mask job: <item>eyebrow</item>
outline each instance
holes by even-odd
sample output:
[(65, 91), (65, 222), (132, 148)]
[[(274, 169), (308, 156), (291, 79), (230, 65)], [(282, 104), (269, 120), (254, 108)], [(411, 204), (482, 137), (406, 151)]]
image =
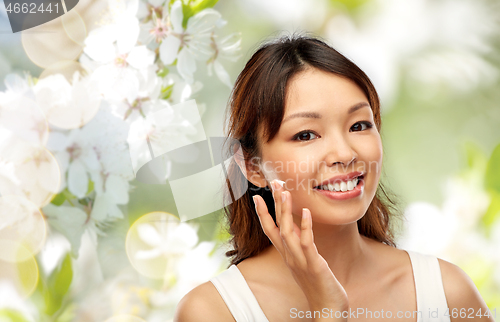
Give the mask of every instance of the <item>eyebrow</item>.
[[(299, 112), (290, 115), (285, 118), (282, 123), (283, 123), (291, 119), (299, 117), (312, 118), (318, 118), (316, 119), (322, 118), (321, 114), (320, 114), (316, 112)], [(351, 114), (360, 109), (364, 107), (369, 107), (369, 104), (366, 102), (360, 102), (350, 107), (347, 114)]]

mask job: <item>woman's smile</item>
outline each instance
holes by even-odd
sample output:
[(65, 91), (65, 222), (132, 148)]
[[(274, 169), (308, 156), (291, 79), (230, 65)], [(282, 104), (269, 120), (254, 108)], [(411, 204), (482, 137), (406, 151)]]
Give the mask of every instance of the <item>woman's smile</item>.
[(343, 181), (339, 184), (338, 182), (334, 185), (330, 184), (321, 186), (317, 188), (312, 188), (317, 192), (330, 199), (335, 200), (347, 200), (352, 199), (358, 197), (362, 195), (364, 189), (364, 185), (362, 180), (356, 178), (347, 182)]

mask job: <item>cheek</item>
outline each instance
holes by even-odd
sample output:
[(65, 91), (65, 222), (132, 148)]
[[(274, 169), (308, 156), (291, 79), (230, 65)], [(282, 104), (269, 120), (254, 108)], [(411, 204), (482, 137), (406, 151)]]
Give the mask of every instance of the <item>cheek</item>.
[(299, 194), (311, 193), (310, 190), (317, 175), (319, 166), (313, 152), (309, 153), (291, 154), (284, 165), (283, 174), (285, 178), (288, 189)]
[(307, 178), (312, 173), (313, 169), (313, 157), (311, 153), (305, 152), (301, 150), (290, 150), (292, 149), (284, 150), (286, 149), (280, 150), (276, 149), (276, 158), (272, 159), (273, 168), (276, 174), (284, 181), (290, 183), (294, 183), (299, 180)]
[(381, 141), (379, 135), (375, 135), (369, 140), (365, 140), (362, 145), (361, 149), (359, 151), (359, 159), (365, 163), (365, 168), (367, 172), (380, 174), (382, 168), (383, 154), (383, 150)]
[(376, 135), (365, 145), (360, 159), (366, 161), (365, 169), (367, 173), (365, 184), (365, 193), (368, 203), (368, 199), (371, 203), (371, 200), (376, 193), (378, 186), (382, 169), (383, 153), (382, 144), (379, 135)]

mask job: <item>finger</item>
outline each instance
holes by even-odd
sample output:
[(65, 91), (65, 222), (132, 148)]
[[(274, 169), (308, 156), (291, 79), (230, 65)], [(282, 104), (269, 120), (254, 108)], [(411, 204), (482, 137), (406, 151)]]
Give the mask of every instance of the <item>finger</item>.
[(282, 238), (283, 242), (293, 257), (295, 262), (302, 264), (306, 264), (306, 260), (300, 245), (300, 240), (298, 236), (293, 229), (293, 219), (291, 209), (292, 202), (291, 195), (289, 191), (285, 191), (281, 193), (286, 197), (282, 200), (281, 214), (281, 218), (280, 235)]
[(293, 222), (292, 215), (290, 209), (292, 207), (289, 207), (291, 200), (291, 196), (290, 192), (286, 191), (284, 191), (280, 193), (281, 198), (281, 216), (280, 227), (279, 227), (282, 234), (290, 236), (293, 236), (292, 231), (293, 233), (293, 228), (292, 224)]
[(276, 223), (278, 227), (280, 227), (281, 213), (281, 192), (285, 190), (278, 184), (276, 180), (271, 181), (271, 186), (273, 190), (273, 197), (275, 205), (275, 209)]
[(300, 241), (301, 235), (301, 228), (299, 228), (294, 222), (293, 225), (294, 227), (293, 228), (296, 235), (297, 235), (299, 239)]
[(312, 220), (310, 210), (306, 208), (303, 208), (302, 218), (301, 223), (301, 231), (300, 240), (301, 246), (305, 256), (308, 265), (312, 264), (318, 257), (318, 253), (315, 243), (314, 245), (314, 240), (312, 228)]
[(266, 235), (281, 254), (283, 254), (284, 250), (282, 242), (280, 235), (279, 228), (275, 225), (274, 221), (268, 211), (267, 205), (263, 199), (259, 196), (253, 196), (253, 199), (258, 217), (263, 230)]

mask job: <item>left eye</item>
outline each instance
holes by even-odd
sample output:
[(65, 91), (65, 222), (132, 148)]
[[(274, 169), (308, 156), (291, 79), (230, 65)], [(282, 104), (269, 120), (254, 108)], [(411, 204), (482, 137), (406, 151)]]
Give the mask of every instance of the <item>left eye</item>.
[[(372, 123), (371, 123), (367, 121), (362, 121), (364, 122), (358, 122), (354, 124), (351, 128), (352, 129), (354, 129), (354, 131), (362, 131), (371, 128), (373, 126)], [(365, 126), (364, 130), (361, 125), (365, 125)]]
[(309, 130), (305, 130), (307, 131), (303, 131), (295, 135), (293, 139), (299, 141), (310, 141), (309, 138), (311, 138), (311, 134), (312, 136), (316, 136), (316, 134), (313, 134), (315, 133)]

